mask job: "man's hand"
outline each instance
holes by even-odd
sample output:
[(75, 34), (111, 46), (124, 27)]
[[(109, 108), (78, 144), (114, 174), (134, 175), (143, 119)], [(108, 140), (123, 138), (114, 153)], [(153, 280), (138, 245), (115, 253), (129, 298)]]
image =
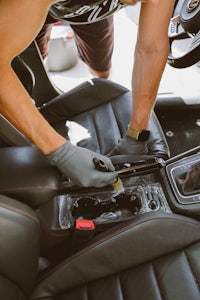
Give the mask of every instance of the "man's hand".
[(121, 139), (114, 149), (107, 155), (109, 156), (130, 154), (133, 155), (140, 155), (147, 154), (148, 152), (147, 143), (145, 142), (140, 142), (133, 138), (127, 135), (125, 135), (125, 137)]
[[(111, 184), (115, 182), (117, 178), (117, 173), (114, 171), (115, 169), (110, 159), (101, 155), (86, 149), (72, 145), (70, 142), (66, 142), (66, 143), (53, 153), (46, 156), (51, 164), (56, 166), (61, 172), (72, 180), (76, 184), (80, 186), (87, 187), (91, 186), (100, 188), (101, 187)], [(109, 172), (104, 172), (98, 171), (95, 167), (93, 160), (95, 157), (103, 161)]]

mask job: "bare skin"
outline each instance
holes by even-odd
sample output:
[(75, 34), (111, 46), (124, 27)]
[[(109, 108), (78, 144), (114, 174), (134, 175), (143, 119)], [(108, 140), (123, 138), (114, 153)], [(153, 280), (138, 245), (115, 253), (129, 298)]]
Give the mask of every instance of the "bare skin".
[[(166, 63), (169, 51), (168, 28), (169, 21), (171, 17), (174, 4), (174, 0), (163, 1), (159, 0), (122, 0), (120, 1), (127, 5), (134, 5), (139, 2), (141, 2), (141, 8), (139, 25), (137, 41), (135, 51), (134, 64), (132, 76), (133, 108), (132, 116), (130, 122), (130, 128), (137, 131), (144, 129), (148, 129), (148, 123), (154, 105), (160, 82)], [(101, 72), (90, 70), (93, 75), (103, 78), (108, 78), (110, 73), (109, 71)]]
[[(174, 4), (174, 0), (169, 0), (165, 1), (161, 0), (146, 0), (141, 5), (140, 19), (139, 21), (137, 41), (135, 51), (135, 57), (132, 77), (133, 105), (133, 111), (130, 123), (130, 128), (136, 130), (148, 129), (148, 123), (155, 101), (160, 82), (166, 63), (169, 51), (168, 28), (169, 21), (171, 17)], [(130, 2), (132, 0), (126, 0)]]
[[(22, 52), (31, 42), (39, 32), (45, 20), (49, 6), (58, 1), (52, 0), (0, 0), (0, 37), (0, 56), (0, 112), (25, 135), (45, 154), (50, 154), (66, 143), (66, 140), (55, 131), (45, 120), (31, 102), (29, 96), (17, 78), (10, 65), (13, 58)], [(148, 0), (142, 5), (135, 56), (135, 62), (133, 70), (132, 84), (134, 101), (133, 113), (130, 123), (131, 128), (137, 130), (147, 128), (150, 114), (153, 107), (163, 70), (165, 66), (168, 53), (168, 43), (167, 30), (173, 7), (174, 0)], [(138, 1), (127, 0), (128, 4), (134, 4)]]
[(108, 78), (110, 74), (110, 70), (106, 71), (102, 71), (102, 72), (94, 70), (90, 68), (91, 69), (89, 69), (91, 74), (96, 77), (101, 78), (103, 78), (108, 79)]
[(42, 26), (47, 14), (50, 5), (56, 2), (51, 0), (0, 0), (0, 36), (2, 37), (0, 43), (0, 113), (3, 115), (37, 146), (44, 154), (52, 153), (65, 143), (67, 141), (61, 136), (50, 126), (31, 102), (29, 96), (21, 84), (10, 66), (12, 59), (23, 51), (27, 47), (37, 34)]

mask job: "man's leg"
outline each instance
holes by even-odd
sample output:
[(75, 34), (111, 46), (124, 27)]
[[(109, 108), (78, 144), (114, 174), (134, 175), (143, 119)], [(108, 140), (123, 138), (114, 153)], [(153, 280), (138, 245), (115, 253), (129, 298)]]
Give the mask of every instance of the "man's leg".
[(75, 39), (78, 51), (80, 57), (88, 66), (92, 74), (97, 77), (104, 78), (108, 78), (110, 73), (112, 56), (114, 44), (114, 35), (113, 16), (109, 17), (98, 22), (84, 25), (73, 25), (71, 26), (74, 31), (75, 35)]
[[(114, 36), (113, 15), (107, 18), (95, 23), (90, 24), (78, 25), (71, 25), (75, 35), (75, 39), (79, 56), (88, 66), (92, 74), (97, 77), (104, 78), (108, 78), (110, 73), (112, 56), (114, 44)], [(50, 37), (51, 32), (53, 24), (56, 20), (48, 16), (46, 21), (43, 27), (40, 32), (36, 38), (37, 43), (44, 60), (47, 56)]]

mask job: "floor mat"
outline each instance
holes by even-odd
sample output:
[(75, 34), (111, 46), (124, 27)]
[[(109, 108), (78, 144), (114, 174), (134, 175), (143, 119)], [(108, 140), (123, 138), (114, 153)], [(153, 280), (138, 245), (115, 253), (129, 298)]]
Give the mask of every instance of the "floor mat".
[(172, 157), (181, 153), (188, 150), (200, 145), (200, 110), (195, 110), (189, 109), (191, 110), (168, 110), (156, 112), (162, 127), (169, 146)]

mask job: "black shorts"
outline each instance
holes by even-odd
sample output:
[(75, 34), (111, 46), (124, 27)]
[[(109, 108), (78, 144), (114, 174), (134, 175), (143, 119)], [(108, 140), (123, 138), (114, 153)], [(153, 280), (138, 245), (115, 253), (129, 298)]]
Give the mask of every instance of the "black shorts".
[[(114, 35), (113, 16), (109, 16), (109, 17), (95, 23), (80, 25), (71, 25), (75, 35), (75, 40), (78, 51), (80, 58), (92, 69), (96, 71), (103, 72), (108, 71), (111, 67), (111, 63), (114, 44)], [(36, 39), (42, 55), (44, 59), (48, 53), (48, 45), (51, 31), (53, 24), (48, 22), (50, 22), (50, 18), (47, 18), (46, 22), (43, 27)]]

